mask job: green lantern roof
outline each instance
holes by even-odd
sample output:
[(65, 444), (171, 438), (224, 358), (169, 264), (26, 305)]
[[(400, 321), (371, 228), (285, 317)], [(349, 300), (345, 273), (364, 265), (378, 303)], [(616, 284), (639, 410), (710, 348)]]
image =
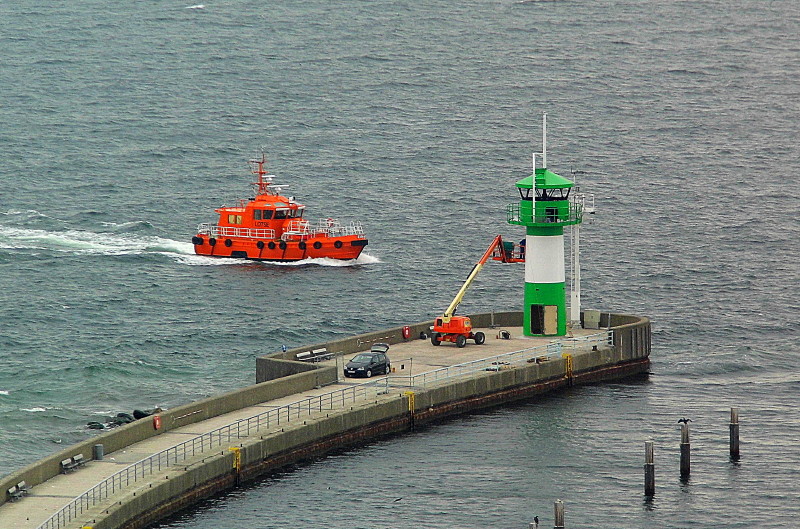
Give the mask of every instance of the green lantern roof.
[[(545, 168), (535, 168), (536, 184), (536, 188), (541, 189), (570, 188), (574, 186), (573, 182)], [(530, 189), (533, 187), (533, 174), (517, 182), (515, 186), (519, 188)]]

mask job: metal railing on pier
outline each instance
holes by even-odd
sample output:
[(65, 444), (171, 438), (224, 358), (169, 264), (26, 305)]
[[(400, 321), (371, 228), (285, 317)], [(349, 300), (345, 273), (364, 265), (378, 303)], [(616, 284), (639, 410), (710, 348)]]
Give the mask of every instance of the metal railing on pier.
[(135, 482), (169, 467), (181, 464), (189, 459), (234, 440), (252, 435), (262, 430), (281, 425), (324, 410), (333, 410), (337, 406), (343, 407), (348, 403), (386, 392), (387, 380), (383, 378), (356, 385), (293, 402), (251, 417), (239, 420), (227, 425), (193, 438), (143, 459), (119, 471), (73, 500), (40, 525), (37, 529), (60, 529), (86, 511), (119, 491)]
[(389, 392), (389, 387), (427, 387), (433, 384), (483, 371), (498, 371), (520, 365), (557, 359), (564, 353), (575, 353), (581, 347), (613, 345), (613, 330), (607, 330), (589, 336), (565, 339), (548, 344), (506, 353), (409, 376), (393, 375), (299, 400), (229, 424), (193, 438), (141, 460), (119, 471), (73, 500), (40, 525), (37, 529), (60, 529), (80, 515), (117, 492), (146, 477), (167, 468), (181, 464), (194, 457), (231, 441), (253, 435), (260, 431), (279, 426), (323, 410), (332, 410), (336, 407), (345, 407), (348, 403)]

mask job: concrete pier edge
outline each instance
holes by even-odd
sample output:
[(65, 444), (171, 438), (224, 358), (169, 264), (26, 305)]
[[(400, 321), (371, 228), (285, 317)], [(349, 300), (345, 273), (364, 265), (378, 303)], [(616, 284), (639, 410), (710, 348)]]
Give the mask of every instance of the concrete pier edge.
[[(236, 468), (233, 453), (224, 451), (181, 469), (170, 470), (168, 479), (158, 475), (140, 488), (133, 487), (101, 512), (82, 520), (80, 524), (97, 529), (141, 529), (210, 496), (302, 460), (321, 456), (332, 451), (364, 443), (379, 437), (403, 432), (451, 416), (512, 401), (530, 398), (568, 386), (621, 378), (648, 372), (651, 337), (650, 321), (646, 318), (622, 314), (602, 313), (599, 326), (615, 330), (613, 346), (574, 356), (570, 372), (565, 359), (477, 376), (416, 392), (411, 408), (408, 395), (388, 395), (384, 399), (324, 418), (293, 426), (278, 434), (258, 439), (245, 439), (238, 448), (241, 458)], [(163, 432), (261, 402), (336, 382), (336, 369), (292, 360), (298, 352), (322, 348), (334, 353), (348, 354), (366, 349), (374, 342), (398, 343), (419, 338), (419, 333), (428, 331), (430, 320), (410, 326), (410, 338), (403, 338), (403, 326), (271, 354), (257, 359), (257, 384), (245, 388), (169, 410), (161, 414), (163, 423), (162, 430), (155, 430), (151, 421), (144, 419), (94, 437), (63, 450), (6, 477), (0, 483), (4, 490), (23, 480), (35, 486), (58, 474), (60, 461), (77, 453), (91, 458), (93, 444), (103, 443), (109, 453)], [(471, 315), (475, 327), (518, 326), (522, 319), (521, 311)]]

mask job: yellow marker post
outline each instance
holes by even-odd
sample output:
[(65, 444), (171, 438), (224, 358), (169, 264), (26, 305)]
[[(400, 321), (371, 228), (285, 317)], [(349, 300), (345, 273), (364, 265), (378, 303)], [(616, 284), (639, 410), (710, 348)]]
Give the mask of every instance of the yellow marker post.
[(407, 391), (403, 393), (408, 397), (408, 401), (409, 411), (412, 415), (414, 415), (415, 405), (415, 393), (412, 391)]
[(571, 354), (567, 353), (563, 353), (562, 356), (565, 360), (565, 376), (569, 381), (571, 386), (573, 379), (573, 358)]
[(241, 469), (241, 451), (240, 447), (232, 447), (228, 449), (234, 453), (233, 463), (233, 467), (238, 473)]

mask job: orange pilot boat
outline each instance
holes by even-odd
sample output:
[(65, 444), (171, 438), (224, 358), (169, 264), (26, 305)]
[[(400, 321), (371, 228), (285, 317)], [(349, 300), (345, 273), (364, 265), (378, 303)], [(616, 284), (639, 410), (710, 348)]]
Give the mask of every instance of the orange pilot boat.
[(297, 261), (310, 258), (329, 258), (343, 260), (357, 259), (368, 242), (360, 222), (354, 220), (347, 226), (332, 218), (321, 219), (314, 225), (304, 218), (305, 206), (295, 201), (294, 197), (280, 194), (284, 185), (273, 185), (274, 175), (267, 174), (264, 168), (266, 160), (263, 154), (261, 159), (250, 160), (253, 174), (257, 176), (257, 181), (253, 183), (257, 195), (248, 202), (241, 201), (238, 207), (218, 207), (219, 219), (217, 224), (204, 223), (199, 225), (197, 234), (192, 238), (196, 255), (270, 261)]

